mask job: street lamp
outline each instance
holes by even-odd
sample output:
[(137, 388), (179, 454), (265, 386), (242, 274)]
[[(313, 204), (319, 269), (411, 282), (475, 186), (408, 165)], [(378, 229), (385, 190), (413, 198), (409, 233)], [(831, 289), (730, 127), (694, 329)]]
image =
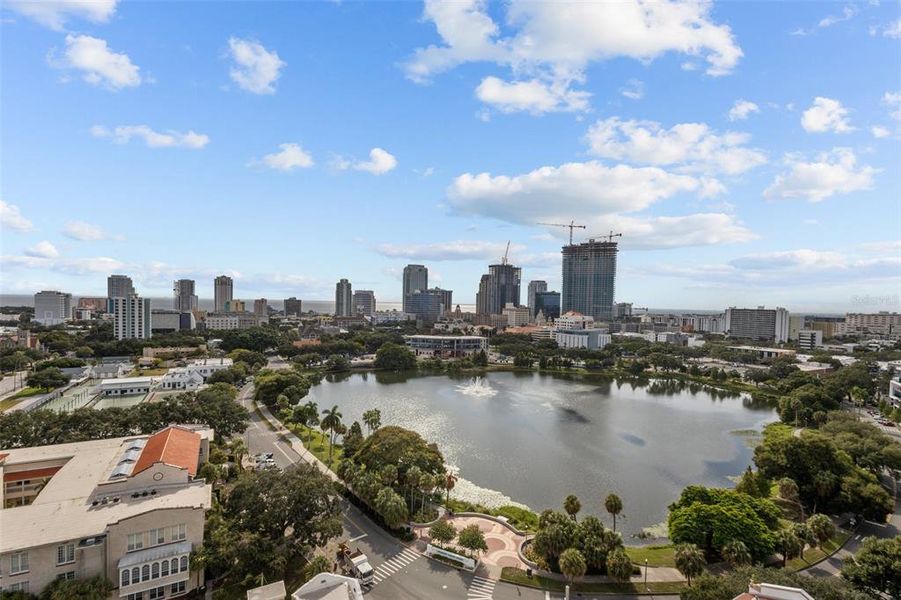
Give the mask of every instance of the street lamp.
[(648, 560), (646, 557), (645, 561), (644, 578), (644, 586), (647, 593), (648, 589), (647, 581), (648, 569)]

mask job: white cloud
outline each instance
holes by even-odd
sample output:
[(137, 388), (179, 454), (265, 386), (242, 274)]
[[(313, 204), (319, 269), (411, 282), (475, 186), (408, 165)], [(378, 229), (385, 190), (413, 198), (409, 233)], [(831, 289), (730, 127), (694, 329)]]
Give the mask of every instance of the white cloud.
[(19, 231), (29, 231), (34, 228), (32, 222), (23, 216), (18, 206), (0, 200), (0, 226)]
[[(456, 240), (458, 241), (440, 242), (425, 244), (396, 244), (388, 243), (377, 245), (374, 250), (384, 257), (436, 261), (477, 260), (482, 261), (498, 260), (506, 250), (506, 243), (471, 240)], [(510, 248), (511, 252), (520, 252), (525, 250), (525, 246), (514, 244)]]
[(872, 36), (877, 36), (881, 31), (881, 35), (888, 38), (897, 39), (901, 38), (901, 18), (887, 23), (883, 25), (872, 25), (869, 29), (869, 34)]
[(85, 35), (76, 35), (70, 34), (65, 37), (66, 47), (62, 57), (58, 58), (51, 53), (48, 59), (51, 65), (60, 68), (83, 71), (82, 79), (93, 85), (99, 85), (115, 91), (128, 87), (136, 87), (142, 83), (139, 67), (131, 62), (127, 54), (113, 52), (108, 46), (105, 40)]
[[(261, 159), (262, 164), (270, 168), (285, 171), (290, 171), (299, 168), (308, 168), (314, 165), (312, 155), (306, 151), (297, 143), (284, 143), (279, 145), (280, 151), (266, 155)], [(257, 164), (258, 161), (252, 161), (251, 164)]]
[(621, 95), (632, 100), (638, 100), (644, 97), (644, 83), (640, 80), (634, 78), (629, 80), (625, 86), (620, 91)]
[(742, 99), (738, 99), (734, 104), (728, 114), (729, 121), (744, 120), (752, 113), (759, 113), (760, 111), (759, 106), (755, 103)]
[(82, 221), (69, 221), (64, 225), (63, 234), (69, 238), (81, 241), (96, 241), (108, 239), (113, 239), (121, 242), (125, 237), (120, 236), (111, 236), (99, 226)]
[(802, 28), (798, 28), (792, 31), (790, 35), (803, 36), (814, 34), (818, 29), (823, 29), (828, 28), (838, 23), (849, 20), (858, 14), (859, 10), (855, 5), (851, 4), (843, 6), (841, 14), (835, 15), (829, 15), (821, 19), (815, 26), (808, 29)]
[(721, 135), (714, 132), (705, 123), (682, 123), (665, 130), (658, 122), (649, 121), (621, 120), (616, 116), (597, 122), (589, 128), (586, 138), (592, 153), (602, 157), (644, 164), (661, 165), (679, 165), (690, 170), (706, 170), (735, 175), (766, 163), (767, 159), (763, 152), (744, 146), (750, 139), (749, 134), (730, 132)]
[(785, 156), (785, 162), (789, 170), (777, 176), (773, 183), (764, 192), (764, 196), (768, 198), (804, 199), (813, 202), (818, 202), (836, 194), (844, 194), (871, 189), (873, 185), (873, 176), (880, 171), (867, 165), (858, 165), (854, 152), (848, 148), (833, 148), (831, 152), (821, 154), (812, 162), (805, 162), (801, 156), (793, 154)]
[(795, 268), (807, 270), (816, 270), (840, 268), (845, 264), (846, 259), (842, 254), (832, 251), (818, 251), (807, 249), (786, 251), (777, 251), (747, 255), (729, 262), (736, 267), (760, 270), (770, 270), (788, 268)]
[(891, 134), (890, 130), (884, 127), (880, 126), (871, 126), (871, 132), (874, 137), (878, 139), (887, 137)]
[[(423, 19), (434, 23), (442, 43), (417, 49), (404, 66), (408, 78), (425, 83), (434, 75), (468, 62), (493, 62), (512, 71), (514, 82), (505, 84), (496, 78), (483, 93), (491, 97), (503, 96), (504, 101), (495, 103), (508, 107), (526, 104), (528, 112), (538, 112), (535, 107), (548, 105), (552, 96), (558, 98), (555, 108), (588, 102), (586, 93), (570, 90), (572, 84), (584, 83), (586, 67), (592, 62), (626, 56), (647, 63), (666, 53), (676, 52), (707, 61), (707, 73), (716, 76), (729, 73), (741, 58), (742, 52), (728, 26), (715, 24), (710, 17), (711, 4), (696, 1), (645, 2), (629, 0), (619, 2), (571, 3), (563, 10), (555, 3), (526, 2), (506, 4), (506, 23), (512, 31), (509, 36), (502, 36), (500, 29), (486, 10), (487, 3), (482, 0), (465, 0), (457, 2), (425, 1)], [(507, 101), (512, 95), (516, 101)]]
[(31, 256), (1, 256), (0, 261), (0, 267), (7, 269), (19, 268), (30, 269), (43, 269), (73, 275), (96, 274), (100, 273), (107, 274), (120, 270), (126, 265), (115, 258), (103, 257), (66, 259)]
[(588, 100), (590, 96), (588, 92), (569, 90), (566, 85), (534, 79), (520, 81), (506, 82), (492, 75), (483, 79), (476, 90), (476, 96), (484, 103), (492, 106), (505, 113), (526, 112), (537, 114), (548, 112), (573, 112), (589, 110)]
[(55, 246), (50, 242), (46, 240), (39, 242), (34, 246), (26, 250), (25, 254), (31, 257), (44, 258), (52, 259), (58, 257), (59, 253)]
[(142, 139), (147, 146), (152, 148), (173, 147), (180, 147), (192, 149), (201, 149), (209, 143), (209, 137), (204, 134), (199, 134), (191, 130), (185, 133), (172, 130), (168, 130), (164, 132), (157, 132), (146, 125), (136, 125), (118, 126), (111, 130), (104, 126), (96, 125), (90, 129), (92, 136), (100, 138), (111, 138), (115, 143), (122, 144), (128, 143), (134, 137)]
[(394, 169), (398, 163), (397, 159), (387, 151), (378, 147), (370, 149), (369, 156), (369, 160), (354, 161), (340, 156), (335, 156), (331, 162), (332, 169), (341, 170), (351, 169), (368, 172), (374, 175), (382, 175)]
[(117, 0), (6, 0), (5, 7), (28, 17), (47, 27), (59, 31), (63, 30), (66, 22), (70, 18), (81, 18), (96, 23), (107, 23), (116, 10)]
[(816, 97), (812, 106), (802, 113), (801, 125), (808, 132), (824, 132), (831, 131), (837, 133), (846, 133), (854, 130), (848, 120), (848, 111), (838, 100), (822, 97)]
[(269, 51), (257, 41), (232, 37), (228, 42), (231, 57), (235, 63), (230, 72), (230, 77), (243, 89), (254, 94), (274, 94), (276, 82), (280, 76), (281, 69), (286, 66), (275, 51)]
[(890, 108), (890, 117), (897, 121), (901, 121), (901, 91), (897, 92), (887, 92), (883, 95), (882, 102)]

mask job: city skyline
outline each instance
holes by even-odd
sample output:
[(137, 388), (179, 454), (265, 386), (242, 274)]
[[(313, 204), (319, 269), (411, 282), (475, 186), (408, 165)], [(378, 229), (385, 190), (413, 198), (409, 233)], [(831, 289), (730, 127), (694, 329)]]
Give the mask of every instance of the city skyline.
[[(237, 297), (328, 301), (339, 277), (374, 293), (381, 303), (401, 302), (402, 268), (410, 262), (428, 266), (431, 287), (451, 289), (458, 304), (474, 304), (481, 272), (500, 259), (510, 239), (510, 262), (523, 268), (522, 281), (545, 280), (550, 290), (560, 290), (560, 250), (570, 232), (538, 223), (584, 223), (574, 242), (621, 231), (615, 302), (716, 310), (729, 306), (784, 306), (793, 311), (829, 312), (898, 310), (901, 263), (897, 206), (901, 94), (897, 80), (898, 20), (892, 4), (859, 6), (847, 13), (839, 3), (769, 4), (764, 14), (750, 4), (720, 3), (656, 16), (674, 32), (670, 39), (635, 21), (632, 3), (584, 8), (617, 14), (583, 14), (577, 23), (534, 6), (458, 3), (442, 13), (432, 4), (230, 4), (215, 12), (193, 4), (167, 6), (165, 16), (150, 5), (109, 2), (101, 13), (51, 5), (33, 12), (12, 1), (3, 6), (2, 160), (0, 293), (29, 295), (45, 289), (99, 297), (109, 273), (128, 274), (143, 297), (171, 297), (173, 280), (195, 279), (199, 298), (210, 299), (215, 275), (230, 275)], [(603, 29), (614, 15), (631, 30), (621, 37)]]

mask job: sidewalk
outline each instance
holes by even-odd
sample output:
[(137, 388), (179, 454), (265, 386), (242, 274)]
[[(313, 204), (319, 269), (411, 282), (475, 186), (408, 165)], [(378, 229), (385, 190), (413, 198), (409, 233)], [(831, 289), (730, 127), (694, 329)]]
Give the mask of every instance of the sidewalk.
[(265, 405), (254, 403), (257, 408), (266, 420), (280, 436), (284, 438), (291, 447), (303, 460), (312, 465), (326, 475), (333, 481), (339, 481), (338, 476), (323, 463), (305, 448), (301, 440), (278, 420)]

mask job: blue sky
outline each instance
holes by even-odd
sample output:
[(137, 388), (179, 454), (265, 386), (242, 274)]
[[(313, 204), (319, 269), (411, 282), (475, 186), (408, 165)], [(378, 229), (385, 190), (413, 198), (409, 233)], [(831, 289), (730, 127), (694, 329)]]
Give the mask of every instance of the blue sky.
[(472, 303), (481, 274), (511, 240), (511, 261), (523, 267), (523, 280), (544, 279), (559, 290), (560, 245), (569, 233), (537, 222), (584, 222), (576, 237), (622, 231), (617, 298), (641, 306), (717, 309), (730, 305), (780, 305), (806, 311), (897, 310), (901, 288), (901, 5), (895, 2), (585, 3), (564, 5), (531, 3), (131, 2), (3, 2), (0, 48), (0, 198), (2, 205), (0, 292), (21, 294), (48, 288), (82, 294), (103, 293), (107, 273), (130, 273), (143, 295), (169, 295), (173, 278), (196, 277), (201, 297), (211, 296), (213, 275), (234, 274), (237, 297), (328, 299), (341, 276), (385, 301), (399, 300), (403, 264), (420, 261), (430, 267), (431, 282), (454, 290), (456, 302)]

